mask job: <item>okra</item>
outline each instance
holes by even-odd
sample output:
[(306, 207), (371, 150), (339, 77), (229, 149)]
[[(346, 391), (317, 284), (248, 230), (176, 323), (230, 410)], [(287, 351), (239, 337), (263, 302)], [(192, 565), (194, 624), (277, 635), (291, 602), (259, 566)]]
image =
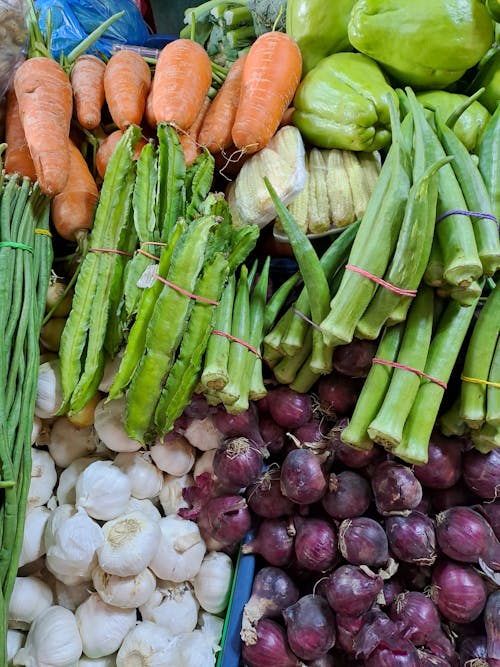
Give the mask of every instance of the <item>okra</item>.
[(480, 429), (474, 430), (471, 433), (471, 439), (476, 449), (482, 453), (486, 454), (491, 451), (500, 448), (500, 427), (485, 423), (484, 423)]
[(293, 289), (301, 279), (300, 272), (296, 272), (276, 289), (268, 301), (265, 308), (264, 331), (267, 334), (275, 322), (277, 317), (290, 295)]
[(299, 393), (305, 393), (309, 392), (322, 375), (311, 370), (311, 355), (310, 355), (298, 372), (290, 386), (290, 388)]
[(452, 436), (456, 436), (460, 437), (465, 435), (468, 431), (468, 428), (464, 421), (460, 415), (460, 396), (458, 396), (447, 411), (442, 414), (439, 419), (439, 427), (443, 435), (448, 437)]
[(444, 269), (444, 264), (443, 255), (437, 235), (434, 235), (429, 258), (423, 277), (423, 281), (428, 285), (432, 287), (437, 287), (443, 285), (444, 281), (443, 275)]
[(282, 384), (290, 384), (294, 381), (299, 370), (309, 357), (312, 349), (312, 329), (308, 327), (302, 347), (296, 352), (291, 355), (288, 355), (282, 358), (273, 368), (273, 372), (276, 379)]
[(271, 331), (267, 333), (264, 339), (265, 358), (267, 359), (267, 354), (266, 350), (273, 350), (279, 353), (281, 357), (285, 354), (281, 347), (281, 342), (284, 335), (285, 334), (294, 315), (293, 310), (288, 309), (280, 318)]
[(500, 385), (500, 358), (500, 337), (498, 338), (489, 373), (488, 379), (490, 383), (487, 388), (486, 406), (487, 404), (486, 421), (487, 423), (496, 427), (500, 427)]
[(498, 222), (500, 222), (500, 143), (498, 139), (500, 132), (500, 104), (497, 108), (489, 120), (480, 141), (478, 149), (478, 167), (489, 195), (494, 214)]
[(262, 358), (261, 353), (264, 334), (264, 325), (265, 309), (269, 284), (270, 257), (265, 260), (259, 279), (253, 292), (250, 298), (250, 310), (251, 328), (250, 341), (252, 345), (257, 351), (258, 356), (251, 352), (253, 358), (249, 358), (248, 367), (250, 375), (250, 382), (248, 395), (250, 400), (258, 400), (266, 395), (267, 391), (264, 384)]

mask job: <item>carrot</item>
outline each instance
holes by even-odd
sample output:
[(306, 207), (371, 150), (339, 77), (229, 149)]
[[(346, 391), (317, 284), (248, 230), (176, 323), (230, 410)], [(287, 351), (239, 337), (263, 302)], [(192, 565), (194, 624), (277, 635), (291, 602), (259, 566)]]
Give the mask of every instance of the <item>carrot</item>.
[(147, 96), (151, 82), (151, 73), (149, 67), (141, 55), (125, 49), (115, 52), (107, 63), (104, 75), (104, 83), (105, 97), (111, 117), (119, 129), (125, 130), (128, 126), (133, 124), (140, 125), (144, 112)]
[(69, 146), (70, 164), (68, 180), (64, 189), (51, 200), (51, 215), (54, 226), (60, 236), (67, 240), (73, 241), (77, 240), (82, 231), (92, 228), (94, 214), (99, 195), (96, 183), (82, 154), (71, 140)]
[(293, 106), (289, 106), (285, 111), (282, 117), (280, 122), (279, 127), (281, 127), (292, 124), (292, 116), (295, 109)]
[(73, 90), (75, 108), (77, 117), (80, 124), (85, 128), (89, 130), (95, 129), (101, 123), (101, 110), (105, 99), (104, 88), (104, 73), (107, 65), (98, 57), (89, 54), (85, 54), (78, 57), (75, 62), (71, 71), (70, 78)]
[(165, 121), (174, 125), (177, 129), (186, 130), (193, 124), (211, 86), (212, 74), (211, 62), (207, 53), (201, 45), (191, 40), (179, 38), (169, 43), (161, 51), (156, 65), (154, 90), (152, 102), (154, 116), (157, 122)]
[(62, 191), (68, 179), (70, 159), (69, 150), (69, 133), (73, 107), (72, 90), (70, 82), (63, 68), (53, 58), (40, 56), (26, 59), (17, 69), (14, 76), (14, 87), (19, 106), (19, 113), (41, 190), (51, 197)]
[(301, 77), (302, 59), (299, 48), (295, 41), (284, 32), (268, 32), (260, 35), (251, 46), (248, 52), (242, 75), (241, 94), (232, 131), (232, 138), (237, 147), (251, 153), (255, 152), (265, 146), (278, 128), (283, 115), (293, 98)]
[(203, 145), (213, 154), (227, 148), (233, 143), (231, 133), (239, 101), (243, 68), (246, 58), (246, 54), (239, 57), (231, 66), (221, 87), (215, 96), (210, 107), (204, 117), (198, 136), (199, 143)]
[(186, 131), (178, 131), (180, 143), (183, 149), (186, 167), (190, 165), (194, 162), (196, 158), (201, 152), (200, 143), (198, 139), (198, 133), (207, 112), (210, 108), (211, 104), (210, 98), (206, 97), (198, 114), (192, 126)]
[(23, 127), (21, 121), (18, 104), (14, 88), (10, 87), (7, 93), (6, 99), (5, 140), (7, 144), (4, 167), (7, 174), (18, 173), (35, 181), (36, 177), (35, 167), (30, 154)]
[[(123, 130), (118, 129), (107, 136), (102, 142), (96, 152), (95, 160), (97, 172), (102, 179), (104, 177), (109, 160), (117, 144), (124, 134)], [(138, 159), (143, 146), (148, 142), (143, 138), (141, 138), (136, 147), (134, 153), (134, 159)]]
[(156, 118), (153, 112), (153, 94), (155, 81), (155, 77), (153, 77), (148, 94), (146, 99), (146, 103), (144, 112), (143, 121), (151, 128), (156, 128), (157, 123)]

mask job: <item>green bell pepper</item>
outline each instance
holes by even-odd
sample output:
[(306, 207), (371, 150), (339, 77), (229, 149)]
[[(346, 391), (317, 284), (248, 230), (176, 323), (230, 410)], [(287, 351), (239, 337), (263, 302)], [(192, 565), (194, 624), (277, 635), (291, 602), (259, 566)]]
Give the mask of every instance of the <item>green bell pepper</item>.
[(336, 52), (352, 50), (347, 34), (347, 27), (351, 10), (356, 0), (288, 0), (286, 16), (286, 31), (297, 43), (301, 51), (303, 62), (303, 76), (308, 72), (323, 58)]
[(302, 80), (296, 92), (293, 104), (295, 109), (292, 116), (292, 122), (300, 131), (303, 137), (313, 145), (322, 148), (333, 148), (362, 151), (372, 151), (382, 149), (391, 142), (390, 119), (388, 96), (392, 97), (398, 109), (398, 97), (387, 81), (382, 71), (375, 61), (361, 53), (343, 52), (331, 55), (321, 60)]
[(356, 49), (374, 59), (398, 82), (420, 89), (441, 89), (456, 81), (470, 68), (477, 64), (493, 42), (494, 36), (494, 24), (482, 0), (390, 0), (358, 0), (353, 7), (348, 26), (349, 40)]
[[(490, 117), (488, 110), (476, 100), (462, 113), (453, 128), (454, 132), (470, 152), (475, 152)], [(442, 91), (430, 90), (417, 93), (417, 98), (424, 107), (435, 110), (441, 119), (446, 122), (450, 115), (467, 100), (467, 96), (461, 94)]]

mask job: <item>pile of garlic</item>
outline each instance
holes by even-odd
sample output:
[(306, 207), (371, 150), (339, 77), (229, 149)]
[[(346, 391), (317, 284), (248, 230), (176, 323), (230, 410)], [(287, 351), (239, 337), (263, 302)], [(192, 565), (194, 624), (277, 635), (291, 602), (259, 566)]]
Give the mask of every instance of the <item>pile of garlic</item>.
[(42, 667), (111, 666), (123, 667), (140, 664), (182, 667), (215, 666), (233, 574), (233, 561), (226, 553), (208, 550), (196, 523), (179, 517), (176, 510), (185, 506), (181, 489), (193, 483), (194, 465), (207, 469), (218, 441), (204, 433), (202, 454), (186, 437), (166, 446), (160, 442), (147, 453), (124, 432), (122, 402), (98, 403), (92, 425), (77, 428), (67, 417), (51, 417), (54, 408), (43, 404), (44, 397), (39, 395), (35, 420), (32, 451), (33, 467), (19, 570), (9, 607), (8, 664)]

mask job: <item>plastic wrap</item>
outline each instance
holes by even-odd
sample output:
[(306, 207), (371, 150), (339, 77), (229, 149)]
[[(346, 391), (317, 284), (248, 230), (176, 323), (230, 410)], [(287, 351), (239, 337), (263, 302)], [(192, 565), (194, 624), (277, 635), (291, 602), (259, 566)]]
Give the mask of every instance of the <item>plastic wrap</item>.
[(0, 99), (3, 98), (10, 84), (13, 73), (16, 67), (25, 57), (28, 44), (28, 27), (27, 20), (28, 8), (26, 0), (0, 0)]

